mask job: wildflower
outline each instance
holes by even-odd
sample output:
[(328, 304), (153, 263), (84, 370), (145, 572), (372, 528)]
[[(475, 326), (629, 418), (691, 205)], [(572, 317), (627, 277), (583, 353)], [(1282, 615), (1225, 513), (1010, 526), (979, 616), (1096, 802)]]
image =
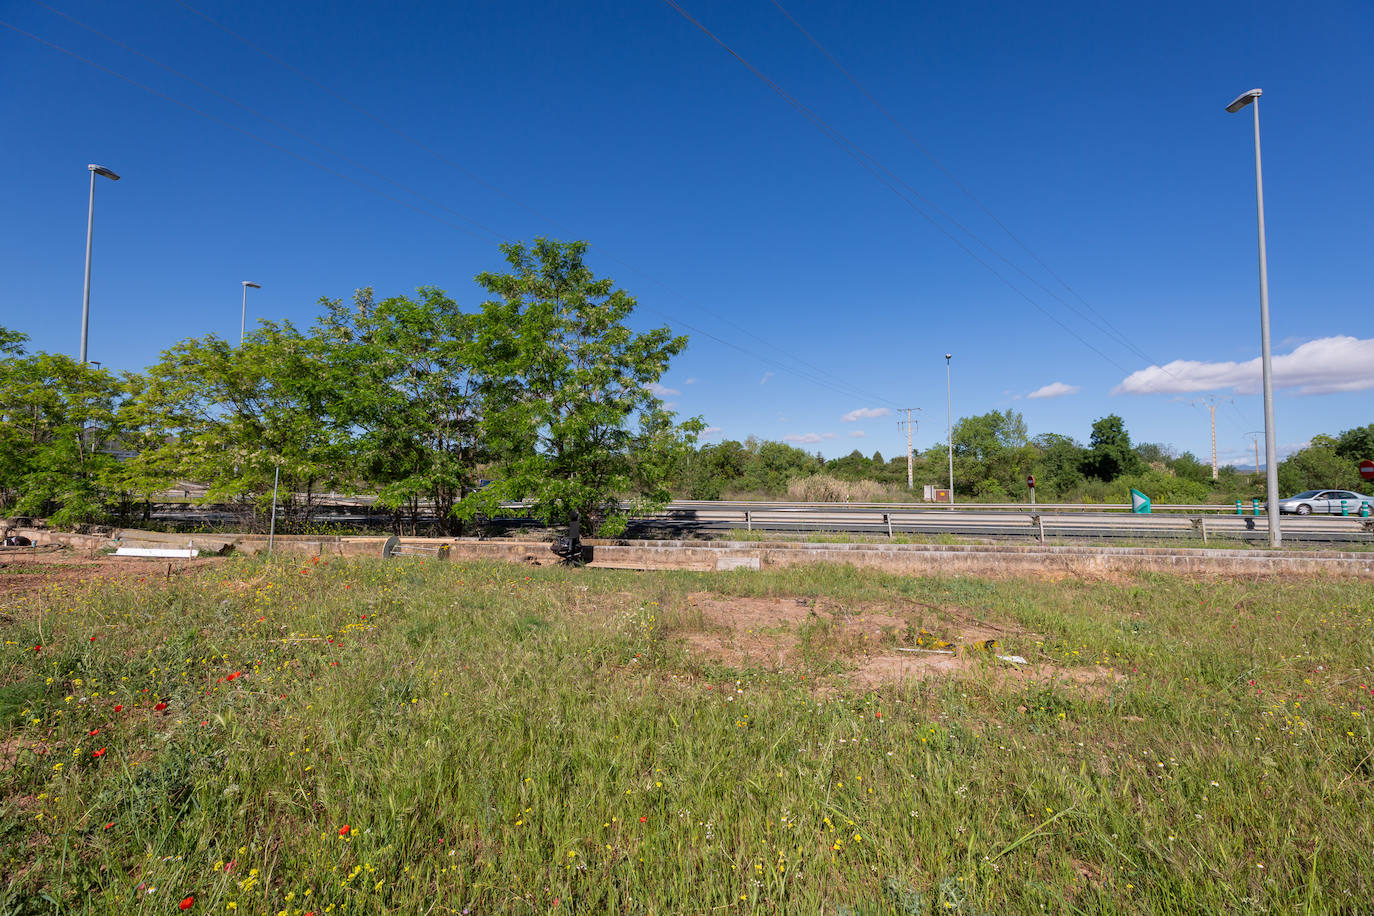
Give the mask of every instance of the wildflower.
[(106, 748), (102, 747), (97, 750), (92, 752), (92, 757), (98, 758), (102, 756), (106, 753)]
[(120, 712), (124, 708), (122, 704), (114, 706), (114, 711), (116, 712)]
[(646, 823), (647, 821), (647, 816), (641, 816), (639, 819), (640, 823)]
[(90, 736), (96, 736), (99, 732), (99, 728), (96, 728), (89, 731), (88, 734)]
[(350, 825), (346, 824), (339, 828), (338, 832), (340, 836), (345, 836), (349, 834), (351, 829)]
[(167, 703), (164, 701), (160, 701), (154, 706), (155, 711), (164, 711), (167, 707)]
[(109, 830), (107, 829), (111, 829), (114, 825), (114, 822), (109, 822), (104, 825), (104, 829)]
[(178, 905), (179, 909), (183, 910), (189, 910), (194, 903), (194, 897), (189, 895), (181, 900)]

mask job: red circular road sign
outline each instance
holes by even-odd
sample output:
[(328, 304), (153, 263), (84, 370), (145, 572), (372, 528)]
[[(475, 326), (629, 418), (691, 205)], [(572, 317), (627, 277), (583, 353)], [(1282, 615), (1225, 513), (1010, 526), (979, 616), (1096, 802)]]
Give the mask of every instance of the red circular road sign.
[(1358, 464), (1358, 468), (1361, 475), (1365, 480), (1374, 480), (1374, 460), (1365, 459)]
[(1036, 485), (1035, 478), (1033, 475), (1028, 475), (1027, 480), (1027, 486), (1033, 489)]

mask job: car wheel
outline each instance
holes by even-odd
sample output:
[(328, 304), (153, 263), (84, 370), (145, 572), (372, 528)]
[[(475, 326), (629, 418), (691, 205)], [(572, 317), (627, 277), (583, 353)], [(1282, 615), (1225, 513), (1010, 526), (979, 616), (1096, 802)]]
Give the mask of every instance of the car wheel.
[(1297, 507), (1295, 511), (1297, 515), (1306, 516), (1312, 514), (1312, 509), (1310, 505), (1302, 504)]

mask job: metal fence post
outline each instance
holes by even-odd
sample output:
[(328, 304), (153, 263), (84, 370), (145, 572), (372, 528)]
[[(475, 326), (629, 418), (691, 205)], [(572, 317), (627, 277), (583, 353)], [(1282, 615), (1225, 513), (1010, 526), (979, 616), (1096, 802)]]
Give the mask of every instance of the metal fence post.
[(275, 522), (277, 513), (277, 499), (280, 467), (278, 465), (275, 470), (274, 475), (274, 485), (272, 503), (272, 511), (269, 530), (269, 556), (273, 554), (275, 526)]

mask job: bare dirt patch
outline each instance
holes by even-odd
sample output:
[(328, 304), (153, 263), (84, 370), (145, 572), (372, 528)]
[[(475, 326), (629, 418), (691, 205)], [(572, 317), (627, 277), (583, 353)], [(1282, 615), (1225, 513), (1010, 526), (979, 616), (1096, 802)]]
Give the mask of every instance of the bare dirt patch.
[(758, 598), (725, 596), (699, 591), (688, 596), (688, 609), (677, 632), (698, 655), (733, 666), (757, 666), (775, 670), (845, 670), (849, 683), (874, 687), (901, 681), (963, 675), (991, 669), (1007, 683), (1059, 681), (1102, 690), (1114, 677), (1105, 667), (1067, 668), (1049, 664), (1013, 664), (995, 658), (1006, 651), (999, 644), (1006, 636), (1031, 636), (1021, 628), (983, 620), (964, 608), (926, 605), (862, 607), (819, 598)]
[(54, 587), (86, 585), (108, 580), (164, 580), (221, 562), (217, 556), (170, 560), (153, 558), (120, 557), (71, 548), (40, 548), (36, 550), (18, 549), (0, 554), (0, 607), (14, 608), (25, 594)]

